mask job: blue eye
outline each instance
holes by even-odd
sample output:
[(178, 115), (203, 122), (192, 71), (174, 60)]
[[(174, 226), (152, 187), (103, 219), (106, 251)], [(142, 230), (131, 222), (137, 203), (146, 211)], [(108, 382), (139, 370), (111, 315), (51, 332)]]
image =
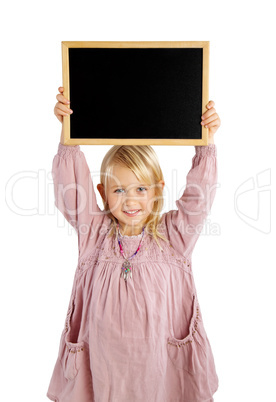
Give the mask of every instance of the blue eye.
[(120, 193), (124, 191), (123, 189), (117, 189), (116, 188), (115, 193)]
[(143, 192), (147, 190), (145, 187), (139, 187), (138, 190), (139, 192)]

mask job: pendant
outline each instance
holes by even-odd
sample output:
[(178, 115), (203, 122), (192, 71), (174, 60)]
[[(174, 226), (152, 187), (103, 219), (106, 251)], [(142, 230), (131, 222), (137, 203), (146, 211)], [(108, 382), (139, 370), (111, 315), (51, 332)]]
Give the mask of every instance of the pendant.
[(121, 278), (124, 278), (126, 282), (130, 276), (130, 278), (132, 278), (131, 263), (127, 260), (123, 262), (122, 269)]

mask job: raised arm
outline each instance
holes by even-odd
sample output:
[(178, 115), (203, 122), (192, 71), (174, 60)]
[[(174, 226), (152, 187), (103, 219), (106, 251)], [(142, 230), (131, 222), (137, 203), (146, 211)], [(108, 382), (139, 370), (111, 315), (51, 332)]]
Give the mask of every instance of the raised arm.
[(204, 221), (210, 210), (215, 196), (217, 185), (217, 154), (216, 147), (214, 143), (214, 135), (221, 124), (220, 118), (217, 113), (214, 107), (215, 105), (214, 101), (209, 101), (206, 106), (206, 110), (201, 117), (201, 124), (208, 128), (208, 146), (195, 146), (196, 153), (192, 161), (192, 167), (187, 176), (186, 181), (186, 187), (182, 196), (176, 203), (178, 210), (173, 210), (163, 215), (160, 223), (165, 224), (166, 232), (172, 246), (189, 259), (203, 227)]
[(97, 204), (90, 172), (84, 155), (79, 146), (65, 145), (62, 144), (63, 132), (63, 118), (74, 112), (69, 107), (70, 101), (63, 95), (64, 87), (58, 87), (59, 93), (56, 97), (57, 101), (53, 112), (62, 124), (61, 139), (58, 147), (58, 151), (54, 158), (52, 166), (52, 174), (54, 183), (55, 203), (56, 206), (64, 216), (69, 223), (73, 226), (78, 234), (79, 246), (79, 252), (87, 243), (90, 238), (89, 246), (95, 242), (103, 224), (104, 219), (108, 220), (106, 213), (99, 208)]
[(84, 155), (79, 146), (67, 146), (59, 143), (58, 151), (53, 160), (52, 169), (52, 175), (54, 183), (55, 203), (56, 206), (66, 219), (75, 229), (78, 234), (80, 249), (87, 237), (93, 235), (96, 239), (96, 229), (100, 230), (105, 214), (99, 207), (98, 207), (92, 181), (90, 172)]
[(213, 202), (217, 186), (217, 168), (216, 147), (214, 143), (207, 146), (195, 146), (196, 153), (192, 161), (192, 167), (188, 173), (186, 180), (186, 187), (183, 194), (180, 199), (176, 201), (177, 209), (164, 214), (162, 218), (162, 223), (165, 224), (166, 232), (171, 244), (175, 249), (188, 258), (191, 256), (193, 249), (202, 229), (204, 221), (209, 212)]

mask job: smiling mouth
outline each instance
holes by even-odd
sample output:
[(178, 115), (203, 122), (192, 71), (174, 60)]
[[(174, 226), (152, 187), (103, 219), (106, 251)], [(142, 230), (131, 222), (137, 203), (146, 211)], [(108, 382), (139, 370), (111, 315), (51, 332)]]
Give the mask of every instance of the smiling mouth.
[(136, 216), (140, 211), (140, 209), (136, 210), (122, 211), (128, 216)]

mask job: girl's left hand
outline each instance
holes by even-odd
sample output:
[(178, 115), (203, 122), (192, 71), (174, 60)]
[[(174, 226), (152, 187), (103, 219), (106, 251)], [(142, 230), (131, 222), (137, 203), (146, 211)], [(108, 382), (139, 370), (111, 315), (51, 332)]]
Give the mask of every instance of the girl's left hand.
[(221, 121), (214, 107), (215, 105), (214, 101), (210, 100), (206, 106), (207, 110), (208, 109), (201, 117), (202, 121), (201, 120), (201, 125), (204, 125), (207, 129), (208, 127), (208, 135), (209, 139), (213, 139), (213, 136), (220, 126), (221, 125)]

